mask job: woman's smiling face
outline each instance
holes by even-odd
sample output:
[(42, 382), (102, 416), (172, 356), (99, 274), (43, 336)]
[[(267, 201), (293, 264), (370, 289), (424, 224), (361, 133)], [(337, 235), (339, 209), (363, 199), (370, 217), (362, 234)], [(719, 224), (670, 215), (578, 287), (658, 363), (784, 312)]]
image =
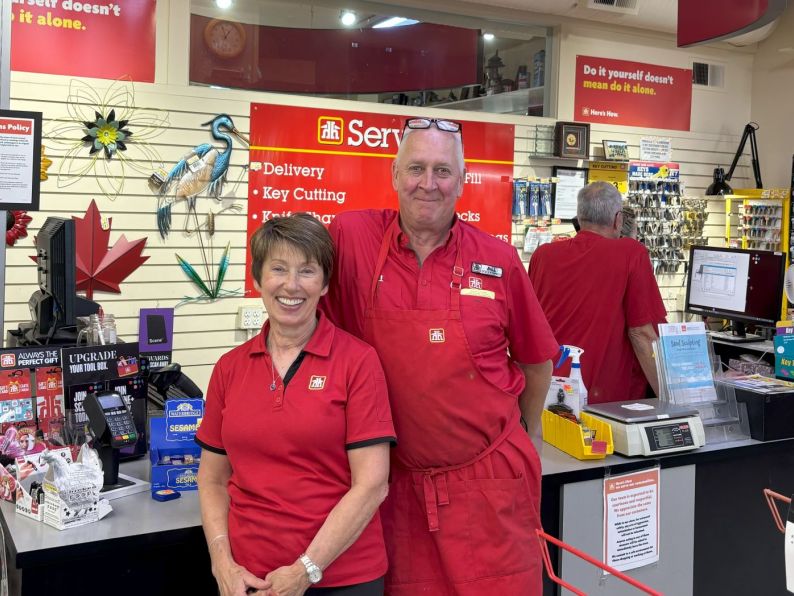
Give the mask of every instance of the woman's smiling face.
[(274, 247), (264, 263), (258, 280), (254, 280), (255, 287), (260, 294), (272, 325), (280, 326), (284, 328), (299, 328), (305, 325), (312, 325), (316, 316), (316, 311), (319, 300), (328, 290), (322, 267), (314, 260), (308, 260), (302, 252), (286, 244), (281, 244)]

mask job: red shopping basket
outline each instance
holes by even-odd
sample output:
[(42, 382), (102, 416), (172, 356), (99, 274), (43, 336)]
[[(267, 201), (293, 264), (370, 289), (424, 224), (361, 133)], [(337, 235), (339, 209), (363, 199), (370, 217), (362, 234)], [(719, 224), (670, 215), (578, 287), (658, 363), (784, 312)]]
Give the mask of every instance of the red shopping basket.
[(623, 573), (577, 549), (548, 534), (539, 528), (536, 532), (541, 543), (541, 548), (544, 566), (549, 577), (552, 581), (574, 593), (578, 596), (587, 596), (586, 593), (574, 587), (555, 574), (552, 566), (548, 546), (548, 542), (560, 548), (613, 575), (619, 579), (631, 585), (644, 593), (654, 596), (664, 596), (661, 592), (652, 589)]

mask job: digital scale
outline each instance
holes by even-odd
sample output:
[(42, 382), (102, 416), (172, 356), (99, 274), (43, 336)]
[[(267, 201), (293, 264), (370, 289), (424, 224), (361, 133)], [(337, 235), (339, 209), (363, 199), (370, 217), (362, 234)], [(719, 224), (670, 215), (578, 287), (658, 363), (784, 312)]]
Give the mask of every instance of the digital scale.
[(661, 402), (657, 399), (644, 399), (638, 400), (584, 405), (584, 411), (611, 426), (615, 452), (628, 456), (647, 456), (684, 451), (699, 448), (705, 444), (705, 433), (698, 411)]

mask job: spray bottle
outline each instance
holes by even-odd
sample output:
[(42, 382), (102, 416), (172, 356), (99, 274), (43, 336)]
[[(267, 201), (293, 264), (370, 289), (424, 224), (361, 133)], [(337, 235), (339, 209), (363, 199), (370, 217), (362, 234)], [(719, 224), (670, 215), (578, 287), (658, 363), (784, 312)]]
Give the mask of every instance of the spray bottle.
[(580, 358), (584, 351), (583, 349), (575, 346), (564, 345), (561, 348), (561, 356), (554, 368), (558, 368), (569, 356), (572, 360), (571, 369), (569, 378), (578, 380), (580, 406), (584, 406), (588, 403), (587, 392), (581, 373), (581, 369)]

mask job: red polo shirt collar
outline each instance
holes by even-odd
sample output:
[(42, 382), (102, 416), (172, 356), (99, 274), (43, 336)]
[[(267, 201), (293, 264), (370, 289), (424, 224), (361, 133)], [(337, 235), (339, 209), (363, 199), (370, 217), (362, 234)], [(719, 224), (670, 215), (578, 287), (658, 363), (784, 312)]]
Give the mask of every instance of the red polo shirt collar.
[[(327, 319), (324, 313), (318, 310), (318, 323), (309, 341), (302, 351), (320, 357), (329, 357), (336, 328)], [(256, 341), (251, 344), (250, 356), (265, 354), (269, 354), (266, 347), (266, 340), (270, 327), (269, 320), (266, 320), (261, 333)]]
[[(406, 233), (398, 226), (394, 229), (391, 241), (392, 249), (399, 249), (405, 251), (410, 250), (409, 245), (410, 241)], [(455, 239), (462, 233), (458, 215), (455, 214), (454, 220), (445, 240), (444, 247), (445, 251), (454, 243), (450, 242)], [(397, 216), (399, 219), (399, 214)]]

